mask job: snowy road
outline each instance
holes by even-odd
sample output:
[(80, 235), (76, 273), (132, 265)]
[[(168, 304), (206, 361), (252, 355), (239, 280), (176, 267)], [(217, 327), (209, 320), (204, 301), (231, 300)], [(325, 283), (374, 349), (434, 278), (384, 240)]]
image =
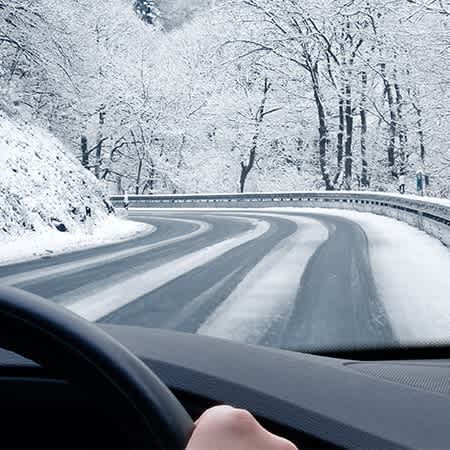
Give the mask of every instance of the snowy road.
[(370, 346), (393, 344), (398, 340), (374, 279), (366, 233), (355, 221), (337, 215), (306, 211), (225, 211), (211, 210), (179, 211), (133, 211), (131, 218), (154, 225), (153, 233), (126, 242), (14, 265), (0, 267), (0, 284), (14, 285), (58, 302), (89, 319), (103, 322), (164, 328), (200, 333), (258, 344), (294, 348)]

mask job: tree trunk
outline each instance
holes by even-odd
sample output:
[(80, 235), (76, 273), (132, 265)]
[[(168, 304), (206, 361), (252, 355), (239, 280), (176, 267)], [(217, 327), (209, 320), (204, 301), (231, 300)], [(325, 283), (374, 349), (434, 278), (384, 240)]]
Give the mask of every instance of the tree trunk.
[(395, 152), (397, 129), (397, 118), (394, 106), (394, 99), (391, 85), (386, 76), (386, 66), (383, 62), (381, 65), (381, 70), (383, 75), (385, 88), (385, 94), (387, 98), (390, 116), (389, 137), (389, 141), (387, 151), (388, 161), (388, 165), (391, 169), (391, 173), (393, 176), (397, 176), (395, 169)]
[(345, 103), (345, 117), (346, 129), (345, 152), (345, 160), (344, 164), (345, 172), (345, 188), (349, 190), (352, 185), (352, 174), (353, 156), (352, 152), (353, 134), (353, 125), (352, 96), (352, 91), (350, 83), (350, 80), (348, 80), (345, 89), (346, 96)]
[(81, 145), (80, 143), (81, 151), (82, 163), (83, 167), (88, 168), (89, 166), (89, 156), (88, 145), (88, 141), (86, 136), (82, 135), (81, 138)]
[(254, 145), (252, 149), (251, 149), (248, 163), (241, 162), (240, 186), (240, 193), (244, 193), (245, 189), (245, 184), (248, 176), (254, 165), (256, 154), (256, 148)]
[(138, 195), (139, 195), (140, 185), (142, 170), (143, 161), (144, 160), (140, 159), (138, 164), (138, 168), (136, 177), (135, 194)]
[(256, 130), (254, 135), (252, 139), (252, 145), (250, 150), (249, 159), (247, 164), (241, 161), (240, 188), (240, 193), (243, 193), (245, 190), (245, 186), (247, 178), (255, 163), (258, 140), (262, 123), (264, 119), (265, 113), (265, 108), (268, 95), (271, 88), (271, 84), (268, 78), (265, 78), (264, 85), (263, 96), (262, 100), (255, 117), (255, 122)]
[(153, 160), (151, 159), (153, 158), (149, 158), (150, 169), (149, 170), (149, 179), (147, 185), (149, 190), (152, 195), (154, 190), (155, 176), (156, 172)]
[(425, 144), (423, 128), (422, 119), (422, 110), (416, 106), (415, 107), (417, 112), (418, 118), (417, 122), (418, 132), (420, 151), (420, 157), (423, 165), (425, 165), (425, 159), (426, 155)]
[(367, 73), (362, 71), (361, 77), (362, 89), (362, 93), (360, 109), (361, 131), (360, 141), (361, 153), (361, 186), (365, 188), (369, 186), (368, 167), (367, 156), (367, 145), (366, 141), (367, 131), (367, 113), (366, 109), (367, 99)]
[(328, 136), (328, 131), (324, 106), (321, 97), (318, 76), (318, 69), (317, 64), (313, 66), (310, 63), (309, 71), (311, 76), (313, 88), (314, 98), (316, 105), (319, 124), (318, 132), (319, 130), (319, 163), (323, 181), (324, 181), (326, 190), (334, 190), (328, 170), (327, 158)]
[(398, 124), (397, 124), (399, 140), (399, 154), (400, 164), (399, 173), (404, 174), (406, 170), (407, 162), (406, 146), (407, 142), (407, 137), (406, 128), (402, 120), (403, 118), (403, 98), (400, 86), (397, 81), (394, 84), (394, 88), (396, 95), (397, 112), (397, 116)]
[(100, 176), (100, 172), (102, 155), (103, 137), (103, 128), (105, 121), (105, 114), (104, 107), (102, 106), (99, 113), (99, 126), (97, 136), (96, 156), (95, 169), (95, 175), (99, 180)]
[(345, 123), (345, 108), (344, 110), (345, 103), (344, 96), (344, 92), (341, 92), (339, 99), (339, 129), (337, 137), (337, 144), (336, 148), (337, 152), (337, 171), (336, 175), (334, 179), (334, 184), (337, 183), (342, 173), (342, 167), (344, 152), (344, 145)]

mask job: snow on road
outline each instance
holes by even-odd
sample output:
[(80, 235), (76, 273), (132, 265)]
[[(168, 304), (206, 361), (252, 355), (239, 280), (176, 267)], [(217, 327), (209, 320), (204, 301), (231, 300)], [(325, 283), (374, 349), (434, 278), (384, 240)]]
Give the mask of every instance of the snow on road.
[(98, 320), (112, 312), (151, 292), (196, 268), (206, 264), (235, 248), (262, 236), (270, 229), (270, 225), (267, 221), (249, 218), (236, 217), (236, 219), (249, 221), (255, 228), (238, 235), (169, 262), (149, 271), (134, 276), (114, 284), (107, 288), (86, 297), (79, 301), (66, 305), (69, 309), (87, 319), (93, 321)]
[[(276, 321), (288, 319), (296, 299), (302, 275), (310, 258), (316, 250), (328, 237), (328, 231), (319, 221), (300, 217), (288, 217), (297, 224), (297, 231), (283, 241), (259, 263), (250, 272), (226, 300), (222, 303), (199, 329), (197, 333), (254, 344), (258, 343)], [(287, 217), (274, 214), (270, 217)]]
[[(450, 341), (450, 251), (437, 240), (411, 226), (387, 217), (345, 210), (284, 207), (280, 208), (240, 209), (178, 209), (175, 211), (208, 212), (247, 221), (253, 224), (254, 229), (191, 253), (143, 273), (113, 280), (108, 288), (100, 290), (94, 286), (82, 286), (78, 290), (65, 293), (66, 306), (90, 320), (97, 320), (170, 282), (196, 268), (208, 263), (235, 248), (261, 236), (268, 231), (270, 225), (264, 218), (268, 216), (289, 218), (297, 223), (297, 231), (276, 246), (274, 250), (255, 266), (225, 301), (219, 306), (199, 329), (199, 333), (254, 343), (258, 342), (278, 319), (288, 317), (305, 267), (319, 245), (328, 238), (326, 228), (316, 219), (317, 215), (331, 215), (346, 218), (360, 225), (368, 237), (370, 259), (377, 290), (397, 339), (404, 344), (426, 344)], [(50, 278), (130, 256), (165, 245), (173, 244), (204, 232), (212, 225), (197, 220), (198, 229), (188, 234), (167, 240), (44, 269), (39, 269), (1, 279), (2, 284), (15, 284), (39, 278)], [(87, 242), (84, 234), (71, 242), (56, 242), (53, 231), (48, 240), (53, 249), (94, 245), (116, 239), (134, 226), (141, 227), (141, 224), (110, 219), (108, 235), (104, 234), (101, 227), (96, 229)], [(169, 220), (187, 220), (165, 216), (166, 210), (158, 209), (158, 214)], [(17, 258), (21, 247), (16, 245), (9, 252)], [(22, 246), (28, 251), (33, 244), (31, 240)], [(70, 236), (66, 233), (55, 233), (63, 239)], [(8, 249), (2, 246), (3, 258), (8, 255)], [(35, 245), (47, 247), (42, 240)]]
[[(63, 275), (72, 274), (97, 266), (133, 256), (168, 245), (172, 245), (199, 235), (204, 233), (211, 229), (212, 225), (203, 221), (164, 217), (165, 220), (192, 224), (199, 227), (193, 231), (186, 234), (154, 243), (142, 245), (119, 251), (104, 254), (75, 261), (28, 271), (1, 278), (0, 283), (4, 285), (13, 285), (43, 278), (48, 279)], [(156, 227), (151, 225), (147, 225), (148, 229), (146, 233), (150, 233), (155, 231)], [(127, 223), (140, 224), (137, 222), (127, 222)], [(151, 216), (157, 220), (158, 216)]]
[(50, 229), (43, 231), (28, 232), (21, 235), (14, 239), (0, 239), (1, 250), (0, 257), (0, 265), (11, 264), (35, 259), (46, 256), (52, 256), (71, 251), (81, 250), (93, 247), (115, 243), (125, 240), (134, 238), (141, 234), (147, 234), (152, 233), (155, 229), (153, 226), (139, 222), (129, 221), (118, 217), (108, 216), (94, 226), (82, 228), (76, 230), (69, 233), (63, 233), (54, 229)]
[(307, 208), (270, 208), (271, 211), (297, 212), (339, 216), (350, 219), (362, 227), (368, 237), (370, 258), (377, 290), (397, 338), (403, 344), (414, 345), (449, 342), (450, 338), (450, 250), (436, 239), (413, 227), (397, 220), (374, 214), (343, 210), (330, 210)]

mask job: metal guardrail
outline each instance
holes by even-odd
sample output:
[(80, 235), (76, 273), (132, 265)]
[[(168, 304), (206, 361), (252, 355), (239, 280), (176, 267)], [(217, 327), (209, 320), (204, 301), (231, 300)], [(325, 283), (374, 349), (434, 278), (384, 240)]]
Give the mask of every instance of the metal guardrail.
[[(450, 247), (450, 206), (431, 199), (418, 199), (399, 195), (391, 194), (360, 192), (283, 192), (279, 193), (216, 194), (164, 195), (129, 195), (129, 201), (130, 207), (156, 208), (168, 208), (187, 207), (191, 208), (212, 207), (230, 208), (237, 207), (255, 208), (273, 206), (284, 206), (351, 209), (366, 212), (370, 212), (396, 218), (427, 232), (440, 240)], [(110, 197), (112, 204), (117, 207), (123, 207), (124, 196), (115, 195)]]

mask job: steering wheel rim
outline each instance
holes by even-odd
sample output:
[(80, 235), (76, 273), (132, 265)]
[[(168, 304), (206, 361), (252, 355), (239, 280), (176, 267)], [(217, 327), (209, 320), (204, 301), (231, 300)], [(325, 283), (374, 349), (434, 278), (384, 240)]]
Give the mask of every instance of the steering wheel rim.
[(0, 347), (15, 352), (49, 368), (55, 369), (70, 381), (83, 384), (99, 386), (111, 395), (116, 395), (118, 403), (124, 404), (140, 416), (145, 427), (143, 441), (152, 448), (182, 450), (186, 447), (194, 427), (192, 420), (181, 404), (155, 374), (140, 360), (112, 337), (93, 324), (76, 315), (68, 310), (38, 296), (15, 288), (0, 287)]

